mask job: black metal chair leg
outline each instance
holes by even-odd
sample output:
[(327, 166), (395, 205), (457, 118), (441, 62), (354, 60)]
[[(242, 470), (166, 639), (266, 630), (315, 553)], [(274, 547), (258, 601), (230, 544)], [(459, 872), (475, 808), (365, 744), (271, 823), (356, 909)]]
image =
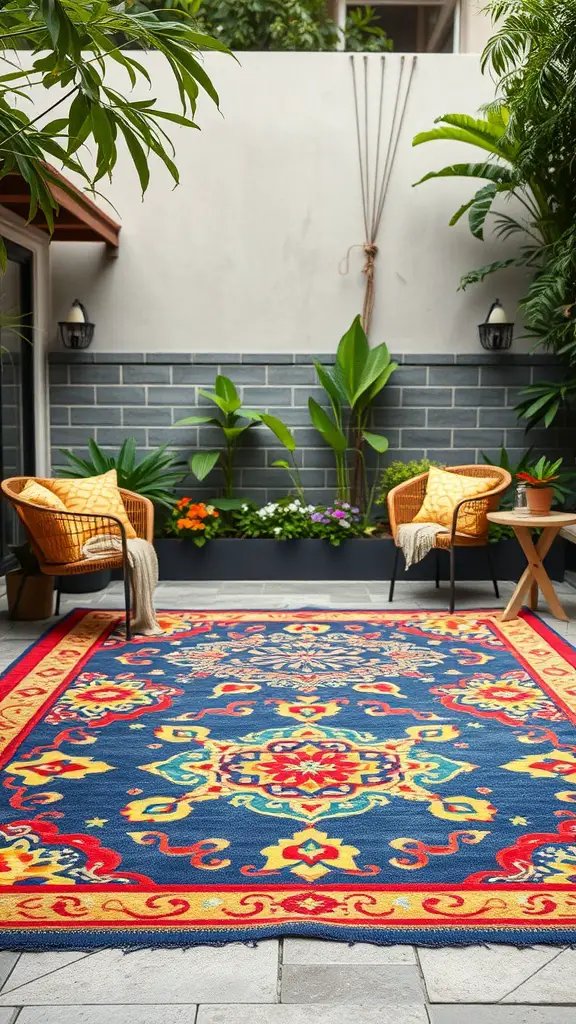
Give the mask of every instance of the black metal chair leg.
[(487, 547), (490, 570), (492, 580), (495, 594), (495, 595), (498, 600), (500, 596), (499, 591), (498, 582), (496, 578), (494, 565), (493, 554), (490, 543), (488, 543)]
[(126, 625), (126, 641), (131, 641), (131, 588), (130, 569), (129, 564), (125, 561), (123, 565), (124, 588), (125, 592), (125, 603)]
[(455, 547), (451, 545), (450, 552), (450, 613), (454, 613), (455, 601)]
[(395, 545), (394, 557), (393, 564), (392, 575), (390, 583), (389, 594), (389, 602), (393, 602), (394, 590), (398, 564), (399, 552), (399, 547)]
[(60, 613), (61, 595), (61, 577), (56, 577), (56, 597), (55, 614), (57, 617)]
[(436, 548), (435, 553), (435, 569), (436, 573), (435, 578), (435, 585), (438, 590), (440, 583), (440, 559), (439, 550), (440, 549)]

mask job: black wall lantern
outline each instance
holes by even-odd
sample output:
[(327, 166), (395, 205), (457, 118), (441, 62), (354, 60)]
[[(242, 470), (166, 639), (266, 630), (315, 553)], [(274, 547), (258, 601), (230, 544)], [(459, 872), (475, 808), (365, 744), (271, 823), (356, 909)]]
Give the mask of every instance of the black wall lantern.
[(495, 351), (509, 349), (512, 343), (513, 337), (514, 323), (508, 321), (506, 312), (497, 298), (490, 308), (485, 322), (478, 326), (480, 341), (484, 349)]
[(86, 349), (91, 343), (93, 338), (95, 326), (94, 323), (89, 322), (87, 311), (83, 304), (77, 299), (75, 299), (69, 311), (67, 319), (58, 323), (61, 339), (65, 347), (72, 349)]

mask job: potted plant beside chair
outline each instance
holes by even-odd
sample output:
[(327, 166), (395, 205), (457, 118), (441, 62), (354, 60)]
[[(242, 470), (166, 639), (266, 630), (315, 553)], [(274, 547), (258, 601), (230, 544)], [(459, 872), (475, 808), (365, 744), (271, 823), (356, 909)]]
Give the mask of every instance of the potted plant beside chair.
[(541, 516), (549, 515), (552, 504), (555, 499), (562, 502), (570, 492), (570, 488), (566, 484), (576, 476), (573, 472), (561, 472), (562, 457), (554, 462), (542, 456), (537, 462), (528, 467), (525, 471), (517, 473), (517, 479), (526, 483), (528, 508), (532, 515)]

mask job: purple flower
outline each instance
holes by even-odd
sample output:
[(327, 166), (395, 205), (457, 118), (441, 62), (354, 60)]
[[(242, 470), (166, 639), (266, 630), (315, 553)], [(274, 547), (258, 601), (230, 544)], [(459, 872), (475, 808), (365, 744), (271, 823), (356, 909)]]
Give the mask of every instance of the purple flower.
[(311, 516), (311, 520), (314, 522), (322, 522), (326, 521), (323, 516), (322, 513), (318, 512), (314, 512)]
[(338, 509), (339, 510), (335, 510), (332, 514), (332, 518), (339, 519), (345, 519), (347, 518), (346, 513), (345, 511)]
[[(349, 503), (348, 502), (344, 502), (343, 504), (342, 502), (342, 508), (346, 510), (348, 510), (351, 508)], [(352, 511), (354, 511), (353, 508)]]
[(351, 507), (350, 510), (352, 514), (357, 515), (359, 512), (359, 508), (357, 507)]
[(329, 524), (330, 522), (330, 520), (328, 518), (324, 517), (320, 521), (324, 524)]
[(324, 511), (327, 516), (331, 516), (332, 515), (334, 510), (332, 508), (328, 508)]

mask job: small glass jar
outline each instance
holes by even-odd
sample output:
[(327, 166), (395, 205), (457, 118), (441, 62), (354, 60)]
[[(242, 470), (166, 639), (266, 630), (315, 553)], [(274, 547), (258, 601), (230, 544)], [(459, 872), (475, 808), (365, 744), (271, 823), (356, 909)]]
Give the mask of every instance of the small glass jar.
[(515, 494), (514, 513), (517, 515), (528, 515), (529, 513), (526, 484), (522, 483), (516, 487)]

